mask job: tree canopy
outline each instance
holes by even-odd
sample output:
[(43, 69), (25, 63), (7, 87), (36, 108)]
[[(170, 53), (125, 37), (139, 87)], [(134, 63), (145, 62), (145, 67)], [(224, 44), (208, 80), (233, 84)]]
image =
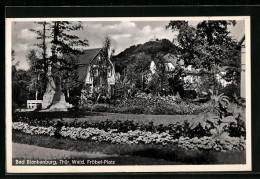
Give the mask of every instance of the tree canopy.
[(181, 57), (184, 61), (185, 65), (192, 65), (196, 68), (201, 69), (201, 73), (210, 73), (214, 74), (219, 73), (221, 67), (226, 66), (227, 75), (222, 77), (227, 80), (231, 78), (236, 82), (240, 78), (236, 78), (240, 71), (240, 54), (238, 42), (231, 37), (228, 30), (228, 26), (235, 26), (237, 21), (229, 21), (223, 20), (217, 21), (213, 21), (203, 21), (198, 23), (196, 27), (191, 26), (187, 21), (170, 21), (166, 27), (178, 32), (178, 35), (176, 41), (181, 50)]
[[(63, 90), (68, 90), (74, 87), (78, 87), (78, 83), (75, 79), (76, 74), (75, 73), (76, 64), (71, 57), (71, 55), (77, 55), (81, 54), (84, 47), (89, 45), (87, 39), (80, 39), (76, 34), (75, 36), (74, 31), (83, 30), (83, 26), (80, 21), (76, 22), (64, 21), (54, 21), (48, 22), (42, 21), (44, 22), (34, 22), (42, 26), (42, 29), (29, 29), (33, 32), (38, 36), (36, 38), (41, 41), (37, 44), (35, 44), (42, 52), (42, 56), (37, 55), (31, 51), (28, 55), (29, 62), (30, 66), (30, 72), (34, 74), (32, 74), (32, 81), (39, 80), (46, 82), (46, 74), (48, 65), (50, 65), (59, 72), (62, 78)], [(46, 54), (47, 47), (51, 47), (52, 54), (49, 58)], [(40, 72), (44, 72), (44, 74), (40, 74)], [(44, 83), (43, 86), (47, 86)]]
[(83, 26), (81, 22), (59, 21), (54, 21), (50, 23), (51, 37), (52, 50), (56, 55), (60, 54), (62, 55), (67, 54), (65, 55), (71, 54), (76, 55), (81, 53), (82, 51), (82, 47), (88, 46), (88, 40), (85, 39), (81, 40), (78, 36), (73, 34), (73, 31), (82, 30)]

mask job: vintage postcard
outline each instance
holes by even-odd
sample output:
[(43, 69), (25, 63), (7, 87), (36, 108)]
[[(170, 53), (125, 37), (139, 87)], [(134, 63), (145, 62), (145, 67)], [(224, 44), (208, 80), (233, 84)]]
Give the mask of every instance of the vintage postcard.
[(6, 173), (35, 173), (120, 172), (197, 172), (220, 171), (251, 171), (251, 97), (250, 16), (229, 16), (221, 17), (160, 17), (70, 18), (6, 18), (6, 163)]

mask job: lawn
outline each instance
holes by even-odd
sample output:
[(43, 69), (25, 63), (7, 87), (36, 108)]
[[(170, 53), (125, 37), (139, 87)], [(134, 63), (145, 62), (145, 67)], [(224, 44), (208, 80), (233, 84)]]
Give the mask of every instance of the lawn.
[(26, 112), (16, 113), (20, 115), (35, 116), (36, 119), (38, 115), (39, 116), (43, 118), (45, 117), (51, 119), (62, 119), (69, 122), (70, 121), (74, 120), (76, 117), (79, 122), (83, 121), (96, 122), (105, 121), (106, 119), (117, 120), (125, 121), (126, 120), (133, 120), (134, 123), (144, 124), (148, 124), (149, 122), (153, 122), (155, 126), (156, 125), (162, 124), (166, 125), (170, 123), (182, 122), (186, 120), (189, 121), (196, 119), (196, 115), (160, 115), (138, 114), (125, 114), (115, 113), (95, 112), (90, 112), (88, 111), (84, 112), (33, 112)]
[[(78, 118), (78, 121), (81, 122), (86, 121), (86, 120), (90, 122), (96, 122), (105, 121), (106, 119), (117, 120), (125, 121), (126, 120), (133, 120), (134, 123), (144, 124), (148, 124), (149, 122), (153, 122), (155, 126), (156, 125), (162, 124), (167, 125), (170, 123), (182, 122), (186, 120), (189, 121), (193, 120), (196, 116), (194, 115), (158, 115), (138, 114), (128, 114), (110, 113), (100, 113), (100, 115), (86, 116)], [(70, 121), (73, 118), (64, 118), (64, 120)]]

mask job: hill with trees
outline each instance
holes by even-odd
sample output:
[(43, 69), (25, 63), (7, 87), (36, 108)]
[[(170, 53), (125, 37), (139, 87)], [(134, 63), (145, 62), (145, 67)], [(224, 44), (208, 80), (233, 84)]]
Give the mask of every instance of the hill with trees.
[(118, 55), (114, 56), (112, 60), (115, 65), (115, 70), (121, 74), (122, 74), (125, 69), (126, 71), (127, 66), (137, 63), (138, 56), (141, 54), (145, 56), (147, 60), (151, 62), (156, 56), (161, 55), (167, 55), (165, 54), (170, 53), (177, 54), (180, 50), (180, 49), (170, 41), (167, 39), (157, 39), (154, 41), (149, 41), (143, 44), (140, 44), (131, 46), (120, 53)]
[[(123, 84), (129, 84), (134, 89), (144, 91), (148, 90), (150, 92), (157, 93), (170, 87), (169, 92), (176, 94), (176, 89), (182, 97), (184, 84), (181, 79), (185, 73), (182, 73), (182, 68), (176, 68), (171, 75), (175, 81), (166, 77), (164, 70), (164, 60), (163, 56), (169, 53), (176, 55), (183, 60), (185, 67), (192, 65), (193, 68), (198, 69), (198, 74), (201, 79), (196, 88), (197, 88), (199, 92), (206, 91), (211, 88), (217, 90), (221, 90), (223, 87), (219, 85), (216, 75), (221, 73), (221, 78), (233, 84), (239, 89), (240, 85), (240, 59), (240, 47), (237, 41), (231, 37), (228, 27), (236, 25), (236, 21), (203, 21), (198, 23), (196, 27), (190, 26), (187, 21), (170, 21), (166, 28), (178, 33), (176, 39), (173, 39), (174, 43), (166, 39), (158, 40), (160, 39), (151, 40), (146, 43), (132, 46), (124, 50), (124, 51), (113, 57), (116, 72), (120, 73), (120, 79)], [(153, 60), (157, 68), (157, 72), (151, 77), (150, 65)], [(150, 78), (151, 80), (146, 80)]]
[[(179, 54), (180, 50), (177, 46), (167, 39), (155, 40), (151, 40), (145, 43), (131, 46), (120, 53), (112, 57), (112, 61), (115, 66), (115, 71), (120, 74), (120, 78), (117, 82), (117, 87), (115, 88), (122, 89), (129, 89), (134, 93), (138, 91), (146, 92), (150, 92), (154, 94), (158, 93), (164, 89), (167, 89), (169, 85), (168, 78), (166, 77), (165, 68), (164, 64), (165, 60), (163, 56), (169, 53), (174, 54)], [(152, 61), (155, 63), (157, 70), (156, 74), (152, 75), (150, 69), (150, 65)], [(118, 94), (121, 92), (117, 92)]]

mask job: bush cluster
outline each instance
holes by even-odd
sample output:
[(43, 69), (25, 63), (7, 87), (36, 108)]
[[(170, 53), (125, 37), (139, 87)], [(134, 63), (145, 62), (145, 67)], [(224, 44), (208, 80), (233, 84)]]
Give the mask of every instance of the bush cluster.
[(25, 116), (21, 116), (17, 114), (16, 114), (14, 115), (13, 116), (13, 122), (21, 122), (26, 123), (31, 126), (39, 126), (46, 127), (55, 126), (56, 124), (57, 123), (53, 120), (47, 119), (49, 118), (41, 117), (36, 118)]
[(137, 114), (143, 114), (166, 115), (196, 115), (203, 112), (207, 111), (210, 107), (209, 103), (197, 104), (186, 101), (180, 100), (175, 100), (171, 98), (167, 97), (166, 98), (158, 97), (152, 97), (150, 98), (142, 98), (126, 99), (122, 101), (117, 102), (112, 105), (104, 104), (95, 104), (88, 106), (81, 107), (81, 110), (84, 110), (96, 112), (111, 112), (116, 113)]
[(206, 110), (210, 107), (210, 104), (197, 104), (186, 101), (180, 100), (174, 98), (168, 97), (160, 97), (152, 96), (148, 98), (141, 98), (127, 99), (121, 102), (122, 103), (117, 106), (122, 108), (137, 107), (145, 108), (147, 110), (143, 112), (154, 114), (164, 114), (179, 115), (198, 114), (205, 111)]

